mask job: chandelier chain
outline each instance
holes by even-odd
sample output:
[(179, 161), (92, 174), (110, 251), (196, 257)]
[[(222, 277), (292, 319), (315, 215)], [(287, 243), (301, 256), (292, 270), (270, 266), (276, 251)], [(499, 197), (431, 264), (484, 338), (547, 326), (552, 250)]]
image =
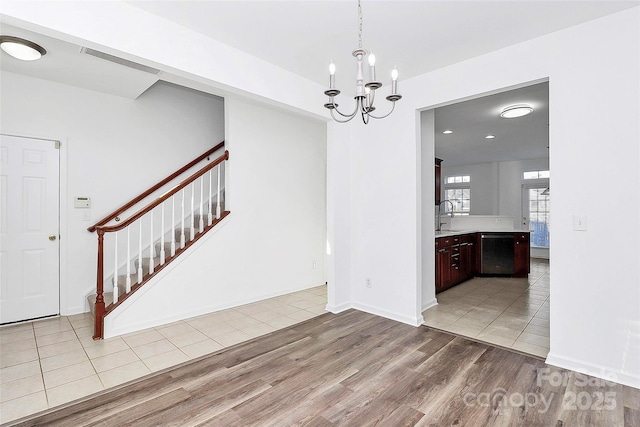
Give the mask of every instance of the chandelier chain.
[(359, 25), (359, 47), (361, 50), (362, 46), (362, 33), (363, 23), (362, 10), (360, 2), (360, 0), (358, 0), (358, 5)]

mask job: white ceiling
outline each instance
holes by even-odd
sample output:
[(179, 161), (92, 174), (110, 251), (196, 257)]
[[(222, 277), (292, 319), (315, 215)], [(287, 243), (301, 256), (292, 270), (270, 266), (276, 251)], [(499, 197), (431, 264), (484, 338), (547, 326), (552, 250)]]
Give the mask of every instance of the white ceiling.
[(15, 36), (29, 40), (38, 44), (46, 49), (47, 53), (40, 60), (25, 62), (11, 57), (2, 50), (0, 58), (0, 69), (11, 72), (110, 94), (131, 99), (135, 99), (160, 79), (158, 74), (143, 71), (95, 57), (80, 53), (80, 46), (2, 23), (0, 29), (3, 35)]
[[(363, 48), (374, 50), (377, 60), (378, 79), (386, 84), (392, 68), (397, 65), (401, 79), (414, 76), (612, 13), (638, 5), (638, 1), (539, 1), (488, 1), (484, 0), (464, 1), (398, 1), (362, 0), (363, 20)], [(351, 52), (358, 47), (358, 27), (357, 0), (294, 1), (212, 1), (166, 0), (162, 1), (129, 1), (135, 6), (196, 31), (324, 85), (328, 85), (328, 64), (332, 58), (337, 67), (336, 81), (338, 88), (350, 85), (355, 77), (355, 66)]]
[[(435, 109), (435, 156), (443, 160), (443, 165), (454, 166), (503, 161), (544, 158), (548, 157), (549, 90), (546, 82), (442, 107)], [(516, 104), (527, 104), (534, 108), (534, 112), (524, 117), (508, 119), (501, 118), (500, 114), (504, 108)], [(494, 135), (496, 139), (484, 139), (488, 134)], [(446, 129), (452, 130), (453, 134), (442, 134)]]

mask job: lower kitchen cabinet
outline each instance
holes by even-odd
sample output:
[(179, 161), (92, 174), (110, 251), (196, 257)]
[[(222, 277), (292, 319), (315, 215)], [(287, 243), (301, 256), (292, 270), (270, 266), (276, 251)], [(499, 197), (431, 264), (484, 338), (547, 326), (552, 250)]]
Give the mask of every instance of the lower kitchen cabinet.
[(514, 244), (514, 272), (513, 277), (527, 277), (530, 272), (530, 233), (526, 232), (527, 233), (515, 233), (514, 236), (515, 243)]
[(471, 278), (475, 276), (477, 271), (476, 264), (476, 258), (477, 236), (476, 232), (471, 234), (458, 235), (436, 239), (436, 293), (440, 292)]
[(451, 238), (442, 238), (436, 240), (436, 292), (440, 292), (452, 286), (451, 273), (451, 266), (452, 262), (451, 255)]

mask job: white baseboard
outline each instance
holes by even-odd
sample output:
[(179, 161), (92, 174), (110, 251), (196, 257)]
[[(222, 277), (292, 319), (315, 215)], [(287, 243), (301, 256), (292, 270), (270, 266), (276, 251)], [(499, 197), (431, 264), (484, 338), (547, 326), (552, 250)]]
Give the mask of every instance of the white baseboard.
[(417, 327), (423, 324), (424, 320), (421, 314), (415, 317), (406, 316), (406, 315), (389, 311), (365, 304), (356, 302), (352, 303), (352, 307), (359, 310), (403, 323), (413, 326)]
[(344, 304), (335, 305), (327, 304), (325, 309), (330, 312), (336, 314), (347, 310), (353, 307), (350, 303), (342, 303)]
[(423, 302), (422, 311), (423, 312), (433, 307), (438, 305), (436, 298), (434, 298), (424, 303)]
[(567, 369), (605, 380), (640, 389), (640, 374), (625, 372), (618, 369), (614, 369), (580, 360), (559, 355), (550, 352), (547, 357), (546, 363), (560, 368)]

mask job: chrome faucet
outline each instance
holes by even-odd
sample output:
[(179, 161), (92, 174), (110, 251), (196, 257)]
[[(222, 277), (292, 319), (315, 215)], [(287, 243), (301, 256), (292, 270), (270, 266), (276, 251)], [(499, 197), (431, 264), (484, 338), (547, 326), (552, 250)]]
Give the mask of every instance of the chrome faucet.
[(447, 199), (442, 201), (438, 204), (438, 225), (436, 231), (441, 231), (441, 225), (443, 224), (441, 221), (441, 207), (442, 203), (447, 202), (451, 205), (450, 216), (452, 219), (454, 216), (454, 207), (453, 202)]

